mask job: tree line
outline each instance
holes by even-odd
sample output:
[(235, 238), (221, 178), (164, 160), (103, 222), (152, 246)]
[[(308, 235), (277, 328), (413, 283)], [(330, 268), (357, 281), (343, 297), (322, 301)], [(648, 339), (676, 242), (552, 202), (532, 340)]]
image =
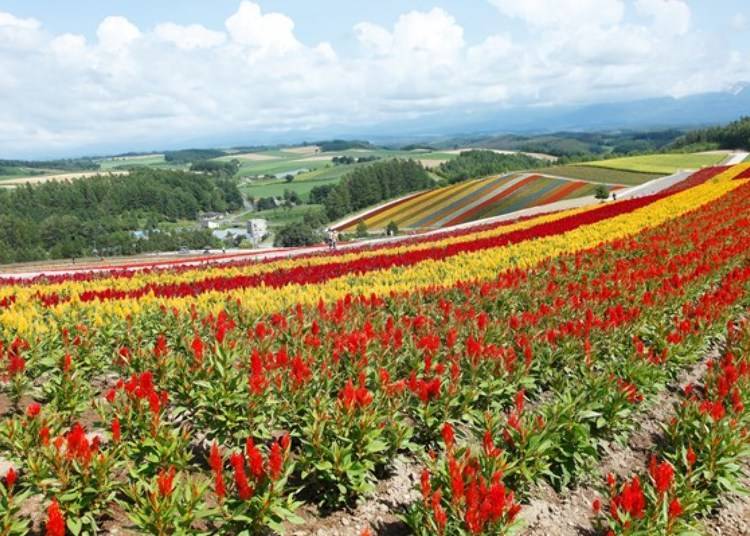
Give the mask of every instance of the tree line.
[(104, 175), (68, 181), (55, 181), (0, 190), (0, 262), (11, 262), (74, 257), (96, 254), (127, 254), (149, 251), (175, 249), (182, 246), (201, 247), (214, 244), (208, 230), (185, 229), (163, 230), (163, 223), (196, 218), (200, 212), (237, 210), (243, 206), (243, 199), (234, 180), (181, 171), (142, 169), (125, 176)]
[(4, 170), (12, 168), (26, 168), (39, 170), (52, 169), (69, 172), (82, 171), (94, 171), (99, 169), (100, 165), (90, 158), (76, 158), (74, 159), (65, 159), (38, 161), (32, 160), (20, 160), (0, 159), (0, 175), (4, 174)]
[(750, 150), (750, 116), (745, 116), (724, 126), (719, 126), (696, 130), (687, 133), (676, 140), (673, 144), (674, 148), (698, 147), (702, 149), (739, 149)]
[[(340, 182), (328, 191), (323, 202), (329, 220), (335, 220), (345, 215), (388, 199), (419, 190), (433, 187), (435, 183), (422, 165), (413, 160), (392, 159), (359, 168), (344, 176)], [(313, 195), (311, 191), (311, 200)]]
[(175, 164), (186, 164), (202, 160), (206, 160), (226, 156), (224, 151), (217, 149), (182, 149), (184, 150), (166, 151), (164, 153), (165, 161)]
[(503, 154), (488, 150), (468, 150), (460, 153), (458, 157), (440, 164), (437, 169), (438, 174), (445, 178), (450, 183), (455, 183), (478, 177), (517, 170), (538, 168), (544, 166), (546, 162), (524, 154)]

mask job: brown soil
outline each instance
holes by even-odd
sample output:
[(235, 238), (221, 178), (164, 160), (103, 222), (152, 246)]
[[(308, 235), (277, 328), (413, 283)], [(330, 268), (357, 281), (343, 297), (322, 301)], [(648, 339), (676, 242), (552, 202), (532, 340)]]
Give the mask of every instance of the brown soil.
[(313, 506), (306, 506), (296, 512), (305, 521), (299, 525), (288, 523), (284, 525), (284, 533), (293, 536), (359, 536), (367, 527), (375, 534), (382, 536), (398, 536), (410, 534), (408, 527), (399, 519), (398, 514), (404, 511), (409, 504), (418, 498), (418, 494), (415, 490), (419, 475), (419, 465), (414, 459), (403, 456), (399, 456), (393, 460), (392, 474), (378, 483), (376, 491), (371, 495), (364, 498), (353, 509), (337, 511), (324, 517)]
[(527, 535), (563, 536), (592, 535), (594, 531), (591, 521), (591, 505), (594, 499), (600, 496), (598, 489), (608, 473), (613, 473), (622, 478), (642, 469), (647, 466), (651, 456), (661, 439), (662, 424), (668, 421), (674, 413), (674, 405), (679, 402), (681, 386), (699, 381), (705, 372), (705, 364), (709, 359), (718, 357), (720, 348), (714, 347), (699, 361), (681, 373), (676, 380), (653, 401), (638, 423), (638, 428), (631, 436), (626, 445), (611, 444), (606, 450), (607, 454), (600, 462), (596, 474), (578, 487), (558, 494), (548, 486), (538, 486), (529, 505), (522, 509), (521, 517), (526, 523), (526, 527), (522, 534)]
[[(705, 521), (705, 534), (712, 536), (746, 536), (750, 534), (750, 496), (737, 494), (733, 494), (721, 500), (720, 507), (717, 513)], [(744, 467), (746, 476), (741, 481), (741, 485), (750, 490), (750, 463), (745, 462)]]

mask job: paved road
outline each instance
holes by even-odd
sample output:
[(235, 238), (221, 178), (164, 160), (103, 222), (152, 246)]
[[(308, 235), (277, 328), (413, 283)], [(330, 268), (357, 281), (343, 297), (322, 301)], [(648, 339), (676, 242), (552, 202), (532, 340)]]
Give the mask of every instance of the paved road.
[(750, 153), (742, 151), (735, 151), (729, 155), (728, 155), (726, 159), (722, 161), (721, 165), (733, 165), (741, 163), (750, 156)]

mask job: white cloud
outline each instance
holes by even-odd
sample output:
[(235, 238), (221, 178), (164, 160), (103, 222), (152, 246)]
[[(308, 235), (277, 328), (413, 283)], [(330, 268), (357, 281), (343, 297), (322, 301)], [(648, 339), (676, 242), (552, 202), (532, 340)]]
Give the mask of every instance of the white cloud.
[(157, 25), (154, 30), (155, 35), (162, 40), (171, 43), (177, 47), (184, 50), (188, 50), (204, 48), (211, 48), (223, 44), (227, 38), (224, 33), (210, 30), (203, 26), (198, 24), (193, 24), (185, 26), (169, 22)]
[(282, 55), (293, 51), (301, 47), (294, 34), (294, 21), (286, 15), (279, 13), (262, 14), (260, 6), (247, 0), (243, 0), (237, 12), (227, 19), (226, 27), (233, 41), (238, 44), (252, 48), (256, 57), (267, 55)]
[(41, 38), (41, 24), (38, 20), (31, 18), (20, 18), (5, 12), (0, 12), (0, 50), (4, 49), (22, 51), (32, 51), (38, 46)]
[(689, 6), (681, 0), (636, 0), (635, 6), (638, 13), (645, 17), (649, 17), (653, 19), (656, 31), (677, 35), (683, 35), (687, 33), (690, 28), (691, 12)]
[(0, 12), (0, 27), (8, 28), (8, 27), (32, 30), (40, 29), (41, 24), (38, 20), (31, 18), (24, 19), (16, 17), (10, 13)]
[(690, 25), (690, 12), (677, 0), (635, 0), (626, 18), (625, 2), (618, 0), (490, 0), (497, 8), (497, 33), (479, 38), (469, 34), (452, 14), (441, 8), (408, 11), (385, 25), (363, 20), (351, 29), (358, 46), (340, 50), (328, 42), (305, 43), (295, 34), (295, 21), (285, 14), (263, 12), (257, 4), (244, 0), (225, 20), (224, 29), (164, 21), (150, 29), (140, 29), (123, 16), (106, 17), (99, 25), (94, 39), (71, 33), (52, 34), (37, 21), (0, 12), (0, 152), (10, 156), (19, 152), (90, 152), (86, 147), (157, 148), (170, 144), (232, 133), (296, 132), (333, 125), (369, 126), (381, 121), (422, 117), (429, 126), (429, 115), (450, 112), (482, 114), (483, 106), (546, 105), (671, 94), (678, 95), (716, 89), (750, 77), (750, 63), (745, 55), (731, 53), (715, 36), (691, 30), (690, 39), (678, 34)]
[(102, 48), (110, 52), (121, 52), (126, 50), (132, 43), (140, 38), (141, 34), (140, 30), (125, 17), (117, 16), (111, 16), (104, 19), (97, 28), (97, 37)]

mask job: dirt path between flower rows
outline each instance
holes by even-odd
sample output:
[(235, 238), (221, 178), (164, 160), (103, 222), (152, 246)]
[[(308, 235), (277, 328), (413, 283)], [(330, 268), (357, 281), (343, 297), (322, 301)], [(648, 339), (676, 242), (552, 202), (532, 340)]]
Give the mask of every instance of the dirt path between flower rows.
[(407, 526), (399, 517), (411, 503), (419, 498), (417, 487), (421, 465), (411, 457), (397, 456), (393, 461), (389, 476), (377, 482), (377, 489), (371, 494), (361, 498), (356, 507), (349, 510), (339, 510), (322, 517), (315, 507), (306, 505), (296, 512), (304, 521), (304, 525), (284, 524), (284, 533), (293, 536), (359, 536), (365, 528), (380, 536), (405, 536), (411, 533)]
[(611, 444), (604, 458), (600, 460), (596, 473), (576, 488), (558, 494), (547, 485), (539, 485), (534, 493), (535, 497), (521, 512), (521, 518), (525, 520), (527, 525), (521, 534), (528, 536), (534, 535), (565, 536), (594, 535), (594, 529), (591, 523), (592, 514), (591, 505), (594, 499), (600, 497), (599, 488), (609, 472), (623, 478), (644, 469), (661, 440), (662, 424), (667, 422), (674, 414), (674, 405), (680, 400), (682, 386), (700, 381), (706, 371), (706, 362), (720, 355), (721, 345), (714, 345), (700, 360), (686, 369), (661, 393), (650, 403), (648, 408), (636, 424), (637, 428), (626, 445)]

